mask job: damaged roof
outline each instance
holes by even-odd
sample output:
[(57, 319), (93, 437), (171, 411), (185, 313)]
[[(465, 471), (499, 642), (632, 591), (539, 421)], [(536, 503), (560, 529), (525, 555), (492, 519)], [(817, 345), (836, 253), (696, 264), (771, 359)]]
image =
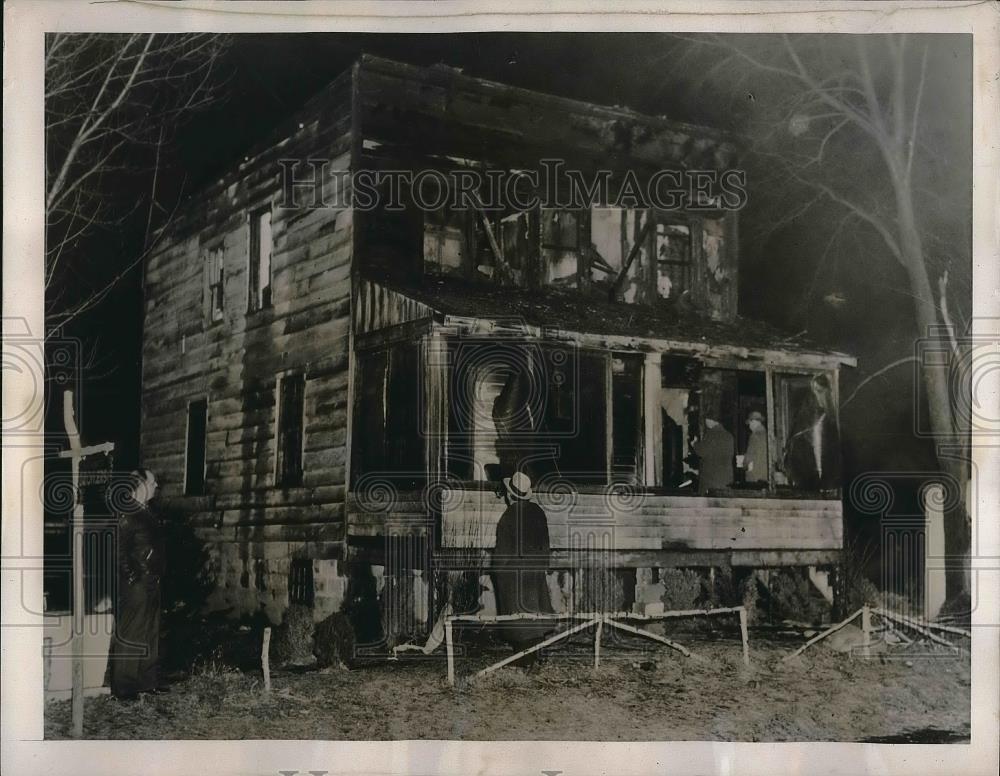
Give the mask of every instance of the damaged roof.
[(491, 323), (493, 329), (533, 329), (535, 334), (580, 340), (584, 344), (683, 351), (717, 357), (788, 363), (801, 360), (803, 365), (856, 366), (855, 357), (818, 347), (800, 335), (792, 335), (764, 322), (738, 317), (732, 322), (714, 321), (695, 310), (684, 309), (664, 299), (652, 306), (609, 301), (595, 293), (584, 295), (578, 291), (510, 289), (451, 277), (425, 276), (419, 279), (373, 272), (368, 279), (404, 295), (434, 310), (439, 322), (466, 325), (478, 321)]

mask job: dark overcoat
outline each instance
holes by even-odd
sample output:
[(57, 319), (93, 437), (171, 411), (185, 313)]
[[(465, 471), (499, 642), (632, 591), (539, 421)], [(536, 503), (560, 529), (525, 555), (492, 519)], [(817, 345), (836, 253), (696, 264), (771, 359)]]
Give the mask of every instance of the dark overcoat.
[[(493, 556), (493, 580), (498, 614), (512, 614), (521, 612), (553, 613), (546, 579), (550, 550), (549, 534), (545, 512), (535, 503), (518, 499), (509, 505), (498, 522), (496, 532), (496, 543)], [(544, 621), (539, 624), (528, 621), (504, 628), (504, 634), (516, 647), (539, 639), (552, 629), (552, 621)]]
[(114, 629), (109, 655), (110, 688), (113, 695), (120, 697), (130, 697), (158, 688), (158, 672), (160, 609), (161, 605), (160, 584), (164, 568), (164, 543), (158, 520), (148, 506), (138, 506), (118, 516), (118, 593)]

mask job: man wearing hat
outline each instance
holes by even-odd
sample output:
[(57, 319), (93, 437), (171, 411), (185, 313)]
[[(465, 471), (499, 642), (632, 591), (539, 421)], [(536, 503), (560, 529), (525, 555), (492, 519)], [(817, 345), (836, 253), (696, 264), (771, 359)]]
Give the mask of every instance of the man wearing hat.
[[(531, 479), (522, 472), (515, 472), (511, 477), (503, 479), (504, 498), (508, 506), (497, 524), (495, 549), (493, 555), (493, 580), (498, 615), (528, 612), (549, 614), (553, 612), (547, 585), (546, 576), (549, 560), (550, 546), (546, 515), (540, 506), (532, 500)], [(551, 629), (551, 621), (524, 621), (510, 622), (504, 631), (505, 638), (518, 652), (542, 640)], [(520, 662), (525, 665), (533, 662), (537, 653), (533, 653)]]
[(751, 432), (744, 457), (745, 482), (750, 483), (763, 483), (768, 481), (768, 475), (769, 471), (767, 449), (767, 436), (763, 414), (758, 411), (751, 411), (747, 418), (747, 424)]

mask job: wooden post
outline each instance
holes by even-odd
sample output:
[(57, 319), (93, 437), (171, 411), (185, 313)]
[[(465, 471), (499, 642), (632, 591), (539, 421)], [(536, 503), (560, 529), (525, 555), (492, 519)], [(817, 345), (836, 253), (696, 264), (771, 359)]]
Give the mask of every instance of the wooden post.
[(739, 609), (739, 618), (741, 634), (743, 653), (744, 665), (749, 667), (750, 663), (749, 650), (748, 627), (748, 620), (746, 608), (741, 606)]
[(662, 421), (660, 404), (662, 355), (658, 353), (646, 353), (644, 359), (642, 375), (643, 417), (643, 483), (648, 487), (660, 486), (662, 477)]
[(842, 628), (854, 620), (864, 612), (861, 608), (844, 620), (832, 626), (816, 636), (812, 638), (803, 645), (782, 659), (784, 661), (792, 658), (804, 652), (807, 648)]
[(594, 668), (597, 669), (600, 664), (600, 652), (604, 621), (603, 618), (598, 621), (595, 632), (594, 653)]
[(72, 724), (71, 735), (78, 738), (83, 736), (84, 704), (84, 670), (83, 661), (85, 613), (83, 567), (84, 535), (84, 511), (80, 491), (80, 461), (89, 455), (112, 453), (115, 445), (109, 442), (83, 448), (74, 412), (73, 392), (65, 389), (63, 396), (63, 413), (64, 427), (70, 450), (59, 453), (60, 457), (69, 458), (71, 465), (71, 481), (74, 503), (71, 531), (72, 545), (72, 615), (71, 644), (72, 666)]
[(862, 613), (863, 650), (862, 651), (864, 657), (869, 658), (871, 654), (870, 650), (871, 634), (871, 611), (867, 604), (863, 606)]
[(445, 618), (445, 630), (447, 659), (448, 681), (451, 686), (455, 686), (455, 670), (453, 644), (453, 627), (451, 618)]
[(83, 540), (83, 505), (79, 490), (79, 475), (81, 440), (75, 420), (72, 391), (66, 390), (63, 397), (63, 409), (64, 425), (71, 451), (71, 478), (74, 503), (72, 523), (72, 620), (71, 643), (72, 665), (72, 737), (79, 738), (83, 736), (84, 703), (83, 637), (84, 627)]
[(271, 627), (265, 627), (263, 635), (263, 640), (261, 656), (261, 660), (264, 682), (264, 690), (266, 694), (270, 694), (271, 690), (271, 682), (269, 660), (269, 649), (271, 634)]

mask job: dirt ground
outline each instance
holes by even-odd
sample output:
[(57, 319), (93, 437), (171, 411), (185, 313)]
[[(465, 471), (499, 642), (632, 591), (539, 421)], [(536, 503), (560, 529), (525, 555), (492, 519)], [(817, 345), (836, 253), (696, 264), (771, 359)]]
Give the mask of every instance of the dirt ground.
[[(444, 656), (402, 660), (351, 671), (335, 668), (300, 673), (276, 672), (271, 695), (264, 694), (261, 675), (212, 667), (174, 684), (170, 692), (123, 703), (109, 696), (87, 699), (85, 736), (99, 739), (372, 739), (563, 740), (890, 741), (967, 742), (970, 728), (970, 669), (968, 653), (915, 643), (869, 659), (841, 654), (819, 644), (785, 663), (780, 660), (800, 643), (753, 637), (750, 668), (743, 667), (738, 640), (685, 640), (696, 658), (630, 639), (604, 649), (601, 668), (592, 669), (592, 643), (584, 637), (530, 669), (506, 668), (476, 680), (472, 672), (505, 656), (503, 652), (458, 659), (459, 686), (448, 686)], [(46, 738), (65, 738), (69, 727), (70, 703), (66, 701), (46, 705)]]

